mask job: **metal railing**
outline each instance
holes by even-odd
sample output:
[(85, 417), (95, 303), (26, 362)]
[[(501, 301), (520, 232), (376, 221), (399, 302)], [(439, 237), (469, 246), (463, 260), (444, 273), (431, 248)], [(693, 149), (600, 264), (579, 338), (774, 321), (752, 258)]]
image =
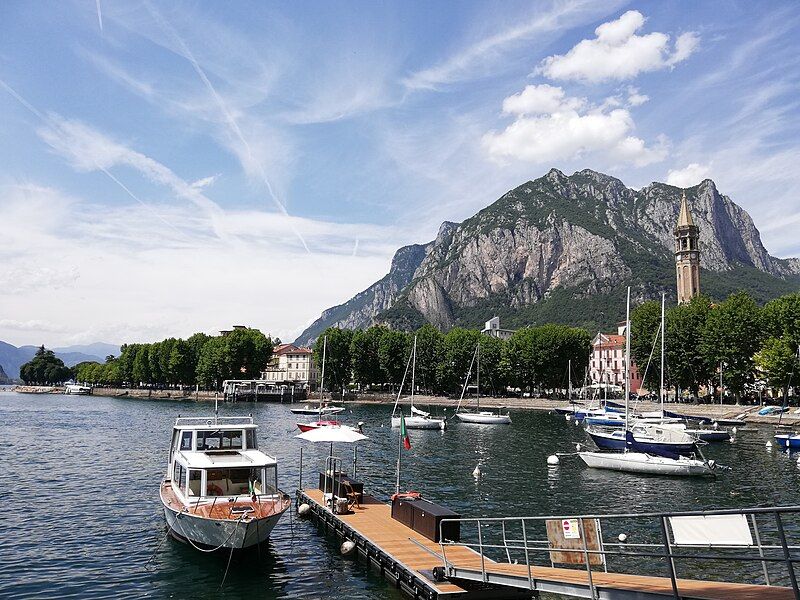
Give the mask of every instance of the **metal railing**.
[(229, 417), (199, 417), (176, 417), (175, 427), (207, 426), (211, 427), (221, 425), (225, 426), (236, 425), (254, 425), (253, 416), (231, 416)]
[[(640, 574), (644, 572), (657, 576), (660, 567), (671, 583), (673, 598), (680, 599), (677, 563), (681, 563), (681, 577), (708, 580), (722, 576), (729, 582), (772, 585), (788, 583), (796, 598), (800, 599), (795, 563), (800, 562), (800, 545), (790, 543), (789, 536), (800, 540), (800, 505), (787, 507), (648, 513), (592, 514), (560, 516), (472, 518), (443, 519), (440, 524), (440, 545), (445, 577), (467, 571), (478, 572), (475, 563), (465, 564), (448, 558), (447, 549), (454, 546), (469, 547), (479, 555), (481, 581), (488, 584), (490, 577), (495, 583), (502, 568), (493, 572), (491, 565), (498, 563), (525, 565), (516, 575), (511, 575), (515, 586), (536, 590), (536, 568), (564, 564), (557, 553), (571, 553), (569, 564), (586, 569), (588, 588), (592, 598), (598, 597), (593, 574), (609, 571), (609, 561), (614, 573)], [(670, 520), (677, 517), (709, 517), (742, 514), (746, 520), (738, 521), (749, 530), (751, 543), (688, 543), (683, 539), (677, 541)], [(563, 541), (556, 545), (552, 531), (547, 532), (547, 521), (577, 521), (580, 544), (576, 546)], [(458, 522), (461, 541), (445, 540), (445, 532)], [(591, 545), (587, 543), (586, 522), (596, 526)], [(603, 530), (621, 533), (617, 538), (603, 539)], [(629, 534), (620, 531), (620, 527), (628, 528)]]

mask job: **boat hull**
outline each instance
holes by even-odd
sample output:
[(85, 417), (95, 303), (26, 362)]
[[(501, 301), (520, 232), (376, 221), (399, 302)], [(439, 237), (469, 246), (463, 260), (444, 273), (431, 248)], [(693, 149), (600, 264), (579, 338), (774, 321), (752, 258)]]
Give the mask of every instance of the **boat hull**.
[(337, 414), (345, 411), (345, 407), (324, 407), (320, 410), (319, 408), (315, 408), (310, 406), (303, 407), (295, 408), (290, 409), (292, 413), (296, 414), (313, 415), (317, 415), (321, 414), (325, 415), (330, 414)]
[[(441, 430), (446, 429), (446, 423), (444, 419), (427, 418), (415, 416), (405, 417), (405, 425), (407, 429)], [(400, 417), (392, 417), (391, 421), (392, 427), (400, 427)]]
[(487, 413), (470, 413), (464, 412), (462, 413), (457, 413), (457, 416), (461, 422), (480, 424), (511, 424), (511, 419), (509, 415), (502, 415)]
[(720, 430), (686, 429), (685, 432), (698, 438), (699, 440), (707, 442), (714, 442), (729, 441), (731, 438), (730, 432), (724, 430)]
[(780, 434), (774, 436), (776, 443), (779, 447), (786, 448), (791, 448), (795, 449), (800, 448), (800, 435)]
[(171, 534), (182, 541), (187, 541), (204, 549), (214, 548), (243, 549), (258, 545), (266, 541), (283, 513), (278, 513), (262, 519), (253, 519), (249, 521), (219, 520), (195, 516), (188, 512), (179, 512), (169, 507), (164, 506), (165, 519)]
[(326, 426), (341, 426), (341, 422), (334, 420), (324, 420), (320, 421), (306, 423), (297, 423), (297, 427), (304, 433), (313, 429)]
[(593, 468), (633, 473), (672, 476), (707, 476), (713, 474), (713, 470), (703, 461), (683, 458), (678, 460), (659, 457), (637, 452), (623, 453), (580, 452), (579, 456), (588, 467)]
[[(674, 443), (650, 441), (639, 437), (635, 437), (637, 445), (643, 452), (660, 455), (664, 453), (685, 455), (689, 455), (696, 452), (696, 448), (694, 443)], [(626, 447), (626, 443), (624, 431), (619, 431), (610, 433), (590, 431), (588, 432), (590, 436), (599, 449), (606, 450), (623, 451)]]

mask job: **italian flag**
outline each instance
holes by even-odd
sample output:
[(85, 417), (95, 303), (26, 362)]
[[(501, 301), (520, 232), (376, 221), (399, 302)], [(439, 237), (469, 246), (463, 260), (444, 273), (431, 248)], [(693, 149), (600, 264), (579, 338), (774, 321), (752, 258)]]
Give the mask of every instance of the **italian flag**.
[(407, 450), (411, 450), (411, 445), (410, 438), (407, 431), (404, 415), (401, 411), (400, 424), (400, 435), (402, 439), (403, 447)]

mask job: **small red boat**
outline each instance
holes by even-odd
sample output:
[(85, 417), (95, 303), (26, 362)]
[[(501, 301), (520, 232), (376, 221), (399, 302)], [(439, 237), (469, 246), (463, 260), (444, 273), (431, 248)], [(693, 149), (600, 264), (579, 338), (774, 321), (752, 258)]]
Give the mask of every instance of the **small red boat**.
[(339, 426), (342, 424), (338, 421), (334, 420), (318, 420), (318, 421), (307, 423), (296, 423), (301, 432), (306, 432), (316, 428), (327, 426)]

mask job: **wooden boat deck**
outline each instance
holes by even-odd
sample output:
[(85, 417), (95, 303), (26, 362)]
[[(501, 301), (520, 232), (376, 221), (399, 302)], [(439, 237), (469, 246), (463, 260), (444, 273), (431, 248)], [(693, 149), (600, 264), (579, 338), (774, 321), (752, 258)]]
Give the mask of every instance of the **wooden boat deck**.
[[(469, 595), (470, 582), (482, 582), (480, 554), (465, 545), (446, 546), (447, 560), (457, 578), (447, 582), (435, 582), (430, 579), (430, 570), (443, 566), (440, 545), (420, 535), (391, 517), (391, 507), (366, 494), (360, 507), (350, 514), (331, 516), (346, 525), (369, 542), (412, 571), (439, 595)], [(792, 589), (785, 587), (678, 579), (678, 587), (681, 598), (704, 600), (787, 600), (794, 597)], [(670, 578), (592, 571), (592, 578), (595, 588), (609, 592), (612, 597), (615, 592), (639, 598), (669, 598), (674, 597)], [(531, 566), (535, 590), (552, 591), (557, 587), (588, 590), (588, 576), (585, 570)], [(511, 564), (495, 562), (486, 557), (484, 561), (488, 583), (502, 586), (511, 593), (529, 590), (528, 567), (523, 564)], [(320, 507), (324, 507), (323, 492), (317, 489), (306, 489), (301, 492)]]
[[(202, 517), (220, 520), (239, 520), (243, 513), (234, 511), (234, 509), (251, 508), (246, 514), (250, 517), (256, 519), (267, 518), (283, 511), (291, 504), (291, 499), (281, 496), (273, 498), (258, 497), (255, 502), (250, 500), (230, 502), (227, 496), (219, 496), (216, 503), (202, 503), (198, 505), (193, 504), (188, 507), (188, 513)], [(166, 504), (176, 510), (182, 510), (183, 504), (174, 492), (169, 482), (162, 482), (161, 489), (161, 495)]]

